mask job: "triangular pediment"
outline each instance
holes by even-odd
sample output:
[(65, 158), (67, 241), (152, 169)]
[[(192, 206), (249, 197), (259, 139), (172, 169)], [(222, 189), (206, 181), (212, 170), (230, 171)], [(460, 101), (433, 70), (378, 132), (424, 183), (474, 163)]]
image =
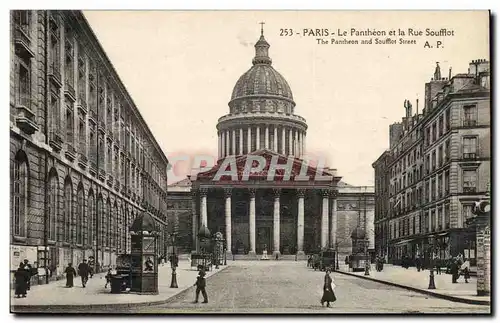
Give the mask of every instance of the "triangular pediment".
[(228, 156), (220, 160), (209, 170), (197, 174), (197, 181), (233, 181), (256, 180), (268, 180), (281, 181), (288, 180), (313, 181), (320, 176), (324, 182), (326, 177), (331, 177), (331, 181), (337, 181), (341, 179), (325, 169), (320, 169), (309, 165), (308, 161), (292, 156), (286, 156), (267, 149), (261, 149), (245, 155), (233, 156)]

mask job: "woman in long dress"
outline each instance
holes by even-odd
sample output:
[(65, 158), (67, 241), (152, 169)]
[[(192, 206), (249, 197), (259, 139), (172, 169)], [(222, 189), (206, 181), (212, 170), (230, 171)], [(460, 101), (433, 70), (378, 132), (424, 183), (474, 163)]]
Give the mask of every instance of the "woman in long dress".
[(330, 277), (330, 272), (328, 269), (325, 274), (323, 290), (323, 295), (321, 301), (322, 307), (326, 301), (327, 305), (328, 308), (330, 306), (330, 302), (332, 302), (336, 301), (336, 297), (333, 289), (335, 285), (331, 276)]
[(15, 294), (17, 298), (24, 297), (26, 297), (28, 284), (27, 283), (27, 278), (29, 277), (28, 272), (24, 269), (24, 265), (22, 262), (14, 275), (15, 279)]
[(75, 270), (73, 266), (72, 268), (72, 263), (69, 263), (67, 268), (65, 269), (66, 277), (66, 287), (68, 287), (70, 288), (74, 286), (73, 279), (76, 275), (76, 271)]

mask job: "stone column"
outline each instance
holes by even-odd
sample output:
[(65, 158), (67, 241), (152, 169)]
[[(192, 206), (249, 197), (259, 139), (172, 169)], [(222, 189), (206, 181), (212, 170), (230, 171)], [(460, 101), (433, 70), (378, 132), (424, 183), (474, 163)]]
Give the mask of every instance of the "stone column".
[(293, 131), (291, 128), (289, 131), (289, 150), (288, 155), (293, 155)]
[(323, 199), (322, 208), (321, 229), (321, 247), (324, 248), (328, 248), (328, 234), (329, 230), (328, 207), (329, 191), (327, 190), (322, 190), (321, 192)]
[(250, 188), (249, 191), (250, 198), (249, 209), (249, 253), (247, 253), (251, 256), (256, 256), (256, 247), (255, 249), (256, 241), (256, 226), (255, 197), (256, 191), (254, 188)]
[(273, 150), (276, 152), (278, 152), (278, 139), (277, 128), (278, 127), (274, 126), (274, 131), (273, 146)]
[(297, 191), (298, 203), (298, 210), (297, 233), (297, 256), (305, 256), (303, 248), (304, 238), (304, 203), (305, 189), (298, 189)]
[(202, 188), (199, 190), (201, 201), (200, 207), (201, 221), (201, 227), (204, 226), (208, 228), (207, 221), (208, 223), (207, 210), (207, 195), (208, 191), (206, 188)]
[(337, 206), (337, 191), (335, 190), (331, 192), (331, 211), (330, 232), (330, 245), (331, 249), (336, 247), (337, 239), (337, 223), (338, 219)]
[(284, 156), (286, 154), (286, 150), (285, 152), (286, 147), (285, 142), (286, 144), (286, 131), (285, 127), (282, 127), (282, 133), (281, 152)]
[(240, 132), (239, 145), (239, 155), (243, 155), (243, 130), (244, 129), (240, 128)]
[(257, 125), (256, 130), (256, 149), (259, 150), (260, 148), (260, 127), (261, 126)]
[(297, 130), (293, 131), (295, 132), (295, 136), (294, 151), (294, 156), (299, 157), (300, 157), (299, 145), (299, 141), (298, 132)]
[(222, 158), (221, 157), (221, 136), (219, 131), (218, 133), (218, 159)]
[(225, 137), (224, 132), (221, 132), (221, 147), (220, 152), (221, 158), (222, 158), (226, 156), (225, 151)]
[(231, 196), (232, 190), (230, 189), (224, 189), (225, 201), (225, 228), (226, 244), (227, 248), (226, 253), (227, 255), (232, 257), (232, 242), (231, 209)]
[(232, 155), (237, 155), (236, 140), (236, 132), (233, 128), (232, 133), (232, 149), (231, 151)]
[(251, 128), (249, 125), (247, 135), (247, 151), (249, 154), (252, 150), (251, 144), (252, 142), (252, 135)]
[(191, 192), (191, 196), (192, 198), (191, 202), (192, 206), (191, 205), (192, 215), (192, 253), (196, 252), (198, 249), (198, 241), (197, 237), (199, 225), (199, 219), (197, 211), (197, 195), (198, 191), (194, 188)]
[(304, 156), (306, 153), (306, 134), (307, 133), (303, 132), (302, 145), (302, 155)]
[(281, 193), (279, 189), (273, 189), (274, 200), (273, 221), (273, 257), (276, 257), (276, 255), (280, 256), (280, 193)]
[(230, 132), (228, 129), (226, 132), (226, 147), (227, 145), (226, 152), (227, 150), (227, 155), (231, 155), (231, 145), (230, 136)]
[(266, 124), (265, 131), (265, 149), (269, 149), (269, 128)]

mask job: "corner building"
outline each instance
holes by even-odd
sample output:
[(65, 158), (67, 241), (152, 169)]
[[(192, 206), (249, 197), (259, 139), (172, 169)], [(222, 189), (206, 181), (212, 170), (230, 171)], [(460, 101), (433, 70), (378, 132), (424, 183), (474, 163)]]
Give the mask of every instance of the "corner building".
[[(472, 215), (474, 202), (485, 196), (491, 175), (490, 90), (490, 63), (483, 59), (471, 61), (467, 73), (462, 73), (451, 76), (451, 67), (448, 78), (442, 77), (439, 64), (435, 67), (434, 77), (425, 86), (425, 100), (422, 114), (417, 113), (413, 115), (411, 104), (405, 104), (406, 114), (401, 123), (396, 123), (390, 126), (390, 151), (384, 153), (373, 166), (376, 170), (376, 182), (390, 182), (389, 196), (383, 194), (376, 185), (376, 196), (383, 199), (376, 204), (389, 205), (389, 208), (377, 209), (376, 219), (376, 232), (381, 235), (380, 241), (389, 241), (388, 257), (392, 263), (400, 263), (403, 256), (407, 255), (412, 259), (421, 254), (427, 264), (432, 253), (442, 260), (462, 254), (471, 260), (471, 265), (475, 266), (477, 250), (475, 230), (467, 225), (467, 221)], [(377, 251), (384, 252), (383, 248)]]
[[(374, 250), (373, 207), (373, 188), (357, 188), (341, 182), (334, 169), (320, 170), (309, 166), (301, 173), (306, 146), (307, 123), (305, 119), (295, 113), (295, 103), (291, 89), (284, 77), (273, 67), (269, 52), (270, 46), (262, 33), (255, 46), (255, 55), (250, 69), (239, 78), (232, 92), (228, 114), (220, 118), (217, 125), (219, 160), (212, 169), (197, 174), (196, 178), (191, 178), (192, 210), (191, 226), (192, 230), (192, 250), (199, 250), (197, 235), (203, 227), (208, 228), (211, 234), (221, 232), (226, 239), (227, 251), (238, 259), (254, 259), (266, 249), (269, 254), (277, 255), (301, 256), (327, 248), (336, 248), (338, 243), (340, 253), (349, 254), (351, 245), (350, 234), (356, 225), (366, 226), (370, 237), (370, 250)], [(248, 160), (257, 157), (266, 162), (262, 171), (248, 174), (248, 178), (242, 173)], [(267, 180), (272, 162), (279, 165), (289, 165), (290, 178), (286, 179), (285, 171), (277, 171), (272, 180)], [(218, 171), (229, 169), (227, 162), (232, 160), (237, 170), (237, 176), (224, 176), (217, 178)], [(300, 173), (309, 176), (308, 180), (298, 179)], [(317, 175), (331, 177), (327, 181), (319, 179)], [(173, 185), (182, 188), (186, 183), (180, 182)], [(190, 221), (184, 218), (179, 221)]]
[[(27, 259), (43, 274), (47, 267), (50, 281), (64, 277), (63, 270), (70, 262), (76, 265), (84, 258), (95, 256), (98, 272), (115, 265), (116, 255), (130, 251), (130, 238), (128, 229), (135, 217), (142, 212), (149, 212), (158, 222), (163, 231), (166, 218), (167, 159), (149, 129), (83, 15), (80, 11), (11, 11), (10, 116), (11, 228), (10, 242), (12, 270), (16, 269), (20, 261)], [(165, 235), (159, 237), (158, 252), (164, 255)]]

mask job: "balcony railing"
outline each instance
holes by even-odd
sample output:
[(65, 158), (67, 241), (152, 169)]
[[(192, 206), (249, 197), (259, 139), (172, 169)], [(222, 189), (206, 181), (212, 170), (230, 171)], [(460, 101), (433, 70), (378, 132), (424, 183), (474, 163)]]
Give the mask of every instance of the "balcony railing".
[(92, 176), (96, 176), (97, 172), (97, 165), (94, 161), (90, 161), (90, 165), (89, 170)]
[(53, 84), (59, 87), (63, 86), (62, 85), (60, 69), (59, 64), (58, 66), (57, 62), (52, 62), (50, 66), (49, 73), (49, 77)]
[(476, 153), (463, 153), (463, 159), (476, 159)]
[[(34, 53), (31, 48), (31, 39), (29, 33), (29, 29), (27, 28), (23, 28), (23, 26), (16, 26), (15, 33), (15, 37), (14, 41), (15, 45), (15, 50), (18, 55), (25, 58), (30, 58), (34, 57)], [(27, 27), (29, 26), (24, 26)]]
[(77, 107), (80, 112), (85, 115), (88, 112), (87, 105), (84, 99), (80, 98), (78, 100)]
[(17, 112), (16, 121), (16, 125), (27, 134), (32, 134), (36, 132), (39, 128), (36, 122), (36, 118), (33, 112), (29, 107), (29, 98), (28, 102), (23, 104), (21, 99), (21, 104), (16, 106)]
[(467, 119), (463, 121), (463, 126), (468, 127), (476, 126), (477, 124), (477, 120), (469, 119)]
[(64, 92), (66, 97), (73, 102), (75, 102), (76, 99), (75, 90), (72, 84), (71, 85), (71, 81), (66, 81), (65, 86), (65, 90)]
[(82, 168), (86, 168), (88, 164), (88, 160), (85, 154), (83, 153), (79, 153), (78, 156), (78, 165)]
[(50, 137), (49, 144), (54, 150), (59, 151), (62, 149), (62, 144), (63, 142), (61, 134), (58, 129), (53, 129), (51, 132)]
[(72, 161), (74, 160), (76, 156), (76, 152), (75, 148), (71, 143), (70, 145), (68, 142), (67, 147), (65, 154), (66, 158)]
[(476, 187), (463, 187), (463, 192), (466, 193), (475, 193), (476, 191)]

